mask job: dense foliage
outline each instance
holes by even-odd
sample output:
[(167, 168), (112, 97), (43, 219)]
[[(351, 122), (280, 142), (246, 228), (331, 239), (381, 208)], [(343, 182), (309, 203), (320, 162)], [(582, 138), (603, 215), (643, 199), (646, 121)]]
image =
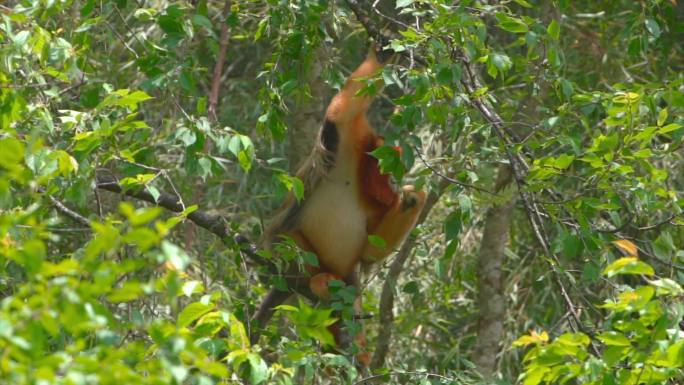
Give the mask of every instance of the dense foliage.
[[(684, 289), (684, 6), (677, 1), (473, 1), (405, 0), (370, 2), (311, 0), (181, 0), (12, 0), (0, 4), (0, 384), (268, 384), (360, 383), (365, 378), (388, 383), (461, 384), (659, 384), (684, 382)], [(429, 212), (402, 250), (406, 260), (392, 259), (364, 277), (363, 296), (369, 349), (389, 343), (389, 354), (368, 372), (355, 366), (350, 353), (327, 348), (332, 342), (326, 327), (349, 310), (355, 292), (340, 286), (331, 304), (313, 304), (302, 298), (282, 306), (257, 345), (249, 344), (250, 318), (270, 286), (284, 283), (263, 261), (316, 263), (315, 259), (284, 244), (278, 257), (245, 249), (244, 236), (256, 243), (266, 221), (289, 189), (301, 196), (302, 183), (292, 175), (303, 148), (309, 148), (327, 100), (366, 53), (369, 35), (385, 28), (395, 33), (388, 44), (401, 58), (380, 75), (386, 84), (370, 118), (390, 146), (402, 146), (402, 155), (381, 149), (375, 152), (385, 170), (432, 192)], [(507, 216), (487, 214), (508, 204), (514, 211), (501, 237), (499, 266), (489, 269), (487, 228)], [(378, 302), (387, 295), (395, 295), (389, 323)], [(154, 205), (164, 197), (179, 201), (173, 211)], [(198, 222), (198, 212), (215, 227)]]

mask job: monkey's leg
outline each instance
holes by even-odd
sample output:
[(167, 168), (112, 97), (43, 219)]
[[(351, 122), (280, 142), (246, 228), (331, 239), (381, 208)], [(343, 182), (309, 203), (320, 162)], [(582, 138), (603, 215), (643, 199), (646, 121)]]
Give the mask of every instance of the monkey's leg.
[(329, 287), (329, 282), (333, 280), (343, 280), (338, 276), (331, 273), (323, 272), (315, 275), (310, 279), (309, 284), (310, 289), (319, 299), (324, 300), (328, 300), (330, 296)]
[(426, 194), (422, 191), (416, 191), (413, 186), (407, 185), (402, 188), (402, 196), (386, 214), (375, 228), (370, 230), (370, 234), (381, 237), (385, 242), (385, 247), (383, 248), (367, 243), (362, 253), (362, 260), (366, 263), (372, 263), (381, 260), (391, 253), (406, 237), (414, 226), (421, 211), (425, 203)]
[[(342, 124), (350, 121), (360, 114), (364, 113), (368, 110), (373, 98), (371, 95), (357, 95), (358, 92), (366, 86), (365, 79), (374, 76), (383, 68), (383, 64), (378, 61), (372, 49), (365, 60), (349, 77), (343, 87), (333, 99), (328, 107), (326, 114), (326, 119), (332, 122)], [(381, 82), (378, 82), (377, 89), (381, 88)]]

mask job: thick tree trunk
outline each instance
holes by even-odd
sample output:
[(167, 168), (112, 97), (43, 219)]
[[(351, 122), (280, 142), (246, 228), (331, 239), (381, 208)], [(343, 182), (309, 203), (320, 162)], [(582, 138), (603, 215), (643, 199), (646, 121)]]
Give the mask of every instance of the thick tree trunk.
[[(490, 208), (487, 213), (478, 260), (479, 296), (478, 338), (476, 343), (474, 360), (480, 372), (485, 378), (490, 379), (497, 370), (497, 364), (501, 342), (504, 336), (504, 329), (505, 303), (503, 290), (502, 269), (504, 261), (504, 250), (509, 237), (509, 231), (517, 195), (504, 203)], [(512, 171), (510, 165), (502, 165), (499, 169), (496, 184), (496, 191), (500, 191), (512, 182)]]

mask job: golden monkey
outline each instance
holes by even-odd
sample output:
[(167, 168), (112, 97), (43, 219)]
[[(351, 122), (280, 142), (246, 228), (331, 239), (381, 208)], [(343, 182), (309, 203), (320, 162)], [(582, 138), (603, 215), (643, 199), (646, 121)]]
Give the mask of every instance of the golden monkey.
[[(281, 236), (289, 236), (302, 250), (314, 253), (318, 260), (318, 267), (306, 266), (307, 271), (287, 281), (294, 290), (310, 289), (317, 297), (328, 298), (328, 281), (335, 279), (341, 280), (350, 285), (357, 285), (356, 266), (378, 262), (400, 244), (414, 226), (425, 201), (425, 193), (407, 185), (397, 190), (391, 183), (390, 176), (381, 174), (377, 159), (368, 153), (382, 145), (382, 138), (377, 136), (367, 120), (366, 113), (372, 101), (372, 95), (359, 95), (359, 91), (366, 86), (366, 80), (378, 74), (383, 66), (372, 49), (367, 58), (350, 76), (343, 87), (333, 98), (328, 107), (312, 153), (296, 174), (305, 184), (305, 197), (298, 203), (291, 193), (264, 233), (264, 241), (267, 248)], [(273, 314), (273, 307), (283, 302), (291, 293), (272, 289), (254, 317), (259, 326), (263, 327)], [(370, 234), (385, 240), (386, 247), (380, 248), (371, 245), (368, 240)], [(358, 359), (366, 365), (369, 361), (369, 355), (360, 355)], [(358, 343), (363, 344), (363, 336), (357, 336)], [(360, 300), (354, 306), (360, 308)]]

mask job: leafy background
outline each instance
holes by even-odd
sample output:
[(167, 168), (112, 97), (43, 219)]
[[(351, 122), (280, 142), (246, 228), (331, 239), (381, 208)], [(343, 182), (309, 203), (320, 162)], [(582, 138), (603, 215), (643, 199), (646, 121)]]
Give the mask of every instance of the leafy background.
[[(317, 0), (279, 1), (11, 0), (0, 5), (0, 382), (10, 384), (77, 384), (354, 383), (371, 382), (442, 384), (513, 383), (644, 384), (680, 383), (684, 377), (684, 339), (681, 331), (684, 260), (683, 74), (684, 8), (678, 1), (485, 1), (399, 0), (365, 4)], [(243, 236), (256, 242), (265, 223), (288, 190), (303, 194), (292, 170), (310, 148), (327, 101), (365, 54), (369, 32), (383, 28), (396, 32), (388, 43), (402, 58), (381, 75), (386, 85), (372, 109), (371, 121), (389, 144), (403, 147), (401, 163), (388, 151), (376, 153), (387, 170), (431, 192), (430, 211), (398, 254), (367, 275), (362, 286), (369, 348), (377, 353), (370, 372), (357, 368), (348, 352), (324, 349), (332, 308), (348, 310), (353, 293), (341, 287), (332, 305), (290, 301), (255, 346), (249, 343), (250, 318), (271, 284), (282, 285), (282, 278), (260, 262), (282, 260), (244, 249)], [(153, 203), (167, 197), (182, 198), (175, 210), (164, 210)], [(311, 262), (311, 257), (284, 246), (283, 258)], [(370, 17), (362, 26), (354, 11), (360, 9)], [(217, 226), (206, 232), (198, 214)]]

